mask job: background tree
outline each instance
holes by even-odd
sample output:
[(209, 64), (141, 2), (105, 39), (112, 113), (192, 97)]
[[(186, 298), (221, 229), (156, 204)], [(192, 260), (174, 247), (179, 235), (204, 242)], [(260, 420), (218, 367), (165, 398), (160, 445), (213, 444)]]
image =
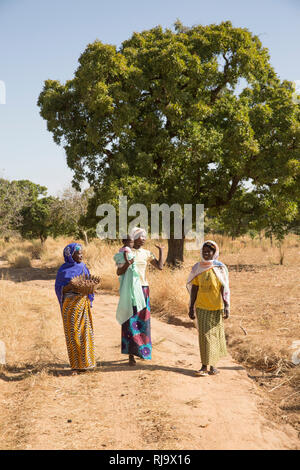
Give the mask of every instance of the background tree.
[[(115, 200), (117, 193), (127, 195), (129, 202), (180, 204), (203, 203), (209, 214), (219, 214), (226, 209), (228, 214), (240, 203), (246, 202), (245, 189), (251, 181), (252, 207), (264, 207), (260, 200), (279, 188), (286, 194), (287, 205), (294, 200), (288, 190), (299, 174), (299, 106), (293, 102), (293, 85), (286, 81), (281, 82), (270, 64), (268, 50), (263, 47), (259, 38), (246, 29), (233, 27), (230, 22), (187, 28), (177, 21), (174, 31), (160, 27), (134, 34), (119, 48), (96, 41), (89, 45), (79, 59), (79, 66), (73, 79), (63, 84), (55, 80), (47, 80), (38, 100), (40, 111), (56, 143), (64, 145), (68, 166), (74, 171), (73, 184), (77, 189), (86, 178), (95, 191), (93, 208), (99, 203)], [(173, 264), (183, 260), (183, 240), (179, 242), (170, 237), (167, 261)], [(240, 90), (241, 78), (245, 87)]]
[(10, 182), (10, 181), (1, 178), (0, 181), (0, 237), (8, 238), (16, 232), (22, 220), (21, 211), (24, 201), (24, 197), (26, 200), (26, 195), (20, 189), (15, 181)]
[(53, 199), (52, 197), (47, 197), (47, 188), (43, 186), (34, 183), (28, 180), (20, 180), (15, 182), (21, 194), (25, 195), (27, 196), (23, 200), (21, 212), (22, 221), (19, 227), (19, 231), (22, 237), (31, 239), (34, 238), (39, 238), (43, 244), (52, 231), (52, 226), (50, 214), (50, 210)]
[(76, 238), (83, 238), (88, 245), (88, 235), (90, 230), (87, 226), (87, 222), (86, 218), (89, 198), (92, 196), (93, 192), (91, 188), (81, 193), (71, 188), (64, 190), (60, 196), (54, 199), (51, 204), (50, 215), (52, 223), (52, 235), (55, 237), (59, 235), (73, 236)]

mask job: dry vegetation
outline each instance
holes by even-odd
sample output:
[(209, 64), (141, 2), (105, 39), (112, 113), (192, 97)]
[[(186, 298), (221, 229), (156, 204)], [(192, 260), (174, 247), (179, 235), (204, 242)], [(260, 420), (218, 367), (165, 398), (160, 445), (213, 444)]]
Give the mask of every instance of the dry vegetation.
[[(229, 267), (232, 301), (230, 318), (226, 323), (226, 333), (231, 355), (248, 368), (250, 374), (263, 388), (274, 401), (279, 410), (284, 410), (285, 415), (299, 430), (300, 382), (299, 366), (292, 363), (292, 356), (300, 346), (293, 342), (300, 341), (300, 301), (299, 286), (300, 245), (299, 236), (289, 235), (280, 250), (267, 239), (251, 239), (247, 237), (232, 240), (228, 237), (209, 235), (220, 245), (220, 259)], [(21, 367), (26, 363), (35, 363), (39, 367), (61, 359), (55, 357), (55, 342), (65, 340), (61, 336), (60, 325), (56, 325), (51, 312), (50, 304), (53, 292), (35, 287), (31, 287), (28, 283), (16, 284), (15, 280), (27, 280), (30, 269), (43, 269), (54, 278), (56, 269), (62, 262), (62, 250), (71, 240), (60, 238), (56, 240), (48, 239), (43, 246), (37, 241), (12, 240), (9, 244), (0, 240), (0, 258), (2, 265), (2, 278), (12, 281), (0, 286), (1, 313), (0, 320), (0, 337), (9, 347), (7, 358), (8, 367)], [(197, 260), (197, 252), (186, 252), (184, 265), (178, 271), (166, 268), (161, 272), (149, 268), (149, 280), (151, 288), (152, 313), (163, 320), (188, 327), (193, 326), (187, 315), (188, 298), (185, 284), (190, 268)], [(101, 276), (101, 289), (118, 293), (118, 282), (112, 257), (120, 245), (114, 243), (108, 244), (97, 239), (84, 248), (85, 260), (92, 274)], [(31, 323), (30, 312), (43, 311), (43, 315), (34, 321), (40, 321), (39, 335), (35, 340), (35, 349), (30, 351), (26, 350), (26, 335), (31, 335)], [(147, 241), (147, 247), (156, 253), (155, 242)]]

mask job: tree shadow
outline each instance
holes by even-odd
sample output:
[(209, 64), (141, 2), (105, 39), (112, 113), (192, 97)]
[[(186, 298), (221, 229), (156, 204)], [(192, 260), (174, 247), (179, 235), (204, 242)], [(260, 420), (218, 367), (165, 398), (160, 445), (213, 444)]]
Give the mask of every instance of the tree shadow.
[(266, 265), (262, 265), (244, 264), (235, 264), (233, 265), (227, 265), (228, 270), (231, 271), (240, 272), (244, 271), (249, 272), (255, 272), (267, 269), (270, 266)]
[(32, 376), (45, 371), (50, 374), (55, 375), (69, 375), (73, 372), (70, 368), (69, 364), (55, 363), (47, 363), (43, 364), (27, 364), (19, 367), (6, 365), (0, 369), (0, 380), (7, 382), (14, 382), (21, 381)]
[(56, 280), (57, 268), (45, 268), (29, 267), (23, 268), (5, 267), (0, 269), (0, 279), (7, 279), (12, 281), (16, 283), (27, 281), (40, 280)]
[(267, 375), (268, 374), (262, 375), (264, 374), (258, 375), (254, 375), (250, 373), (247, 373), (248, 377), (256, 381), (267, 380), (275, 379), (279, 379), (282, 378), (282, 375), (277, 375), (273, 374)]
[[(189, 320), (183, 320), (179, 317), (174, 316), (171, 314), (165, 314), (167, 315), (157, 316), (156, 317), (157, 319), (166, 323), (171, 324), (177, 326), (182, 326), (189, 329), (194, 328), (195, 326), (192, 320), (188, 319)], [(154, 314), (155, 316), (155, 311)]]
[(280, 409), (286, 411), (300, 411), (300, 405), (296, 404), (297, 405), (288, 405), (280, 406)]

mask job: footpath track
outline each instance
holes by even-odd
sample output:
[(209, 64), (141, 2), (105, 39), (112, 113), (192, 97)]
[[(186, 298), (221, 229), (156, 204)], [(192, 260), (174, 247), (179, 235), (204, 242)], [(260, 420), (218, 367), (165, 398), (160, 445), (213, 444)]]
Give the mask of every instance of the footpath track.
[(61, 320), (56, 300), (53, 294), (53, 281), (43, 280), (25, 282), (32, 293), (38, 291), (49, 300), (46, 307), (36, 302), (31, 310), (30, 333), (25, 336), (26, 350), (40, 349), (40, 356), (43, 360), (43, 351), (51, 351), (52, 359), (24, 365), (18, 369), (9, 367), (0, 374), (1, 413), (0, 424), (0, 449), (118, 449), (122, 450), (143, 449), (174, 449), (178, 450), (207, 449), (297, 449), (299, 445), (296, 431), (288, 425), (280, 426), (268, 420), (259, 410), (264, 398), (243, 368), (229, 356), (219, 362), (220, 375), (194, 378), (193, 373), (200, 366), (196, 330), (165, 323), (152, 317), (153, 360), (149, 361), (137, 360), (136, 367), (129, 367), (125, 356), (120, 355), (120, 328), (115, 319), (115, 314), (118, 297), (107, 294), (98, 295), (94, 303), (93, 316), (97, 362), (97, 371), (75, 376), (70, 376)]

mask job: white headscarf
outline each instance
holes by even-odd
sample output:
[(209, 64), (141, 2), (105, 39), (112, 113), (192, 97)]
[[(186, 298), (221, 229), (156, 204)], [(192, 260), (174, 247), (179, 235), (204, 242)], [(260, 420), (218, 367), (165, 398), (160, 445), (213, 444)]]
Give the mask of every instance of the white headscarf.
[(146, 232), (143, 228), (139, 227), (134, 227), (131, 232), (131, 237), (135, 240), (141, 237), (142, 235), (145, 239), (147, 237), (147, 233)]
[[(211, 240), (206, 240), (202, 245), (200, 251), (202, 260), (193, 266), (188, 278), (186, 288), (191, 295), (191, 288), (193, 279), (197, 276), (203, 272), (208, 270), (212, 268), (224, 288), (223, 295), (228, 304), (228, 308), (230, 305), (230, 298), (229, 279), (228, 270), (225, 264), (217, 260), (219, 253), (219, 249), (217, 243)], [(215, 252), (212, 260), (205, 261), (203, 257), (203, 246), (207, 243), (215, 247)]]

